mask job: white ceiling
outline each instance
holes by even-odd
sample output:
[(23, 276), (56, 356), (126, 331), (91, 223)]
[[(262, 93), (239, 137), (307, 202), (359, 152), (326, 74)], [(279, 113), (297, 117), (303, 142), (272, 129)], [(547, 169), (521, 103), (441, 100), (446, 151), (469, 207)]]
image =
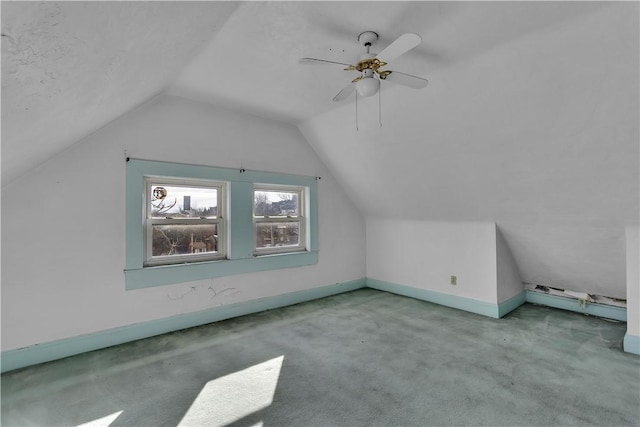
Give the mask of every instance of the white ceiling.
[[(359, 103), (360, 131), (354, 129), (354, 107), (349, 105), (326, 112), (299, 125), (303, 134), (345, 187), (349, 195), (367, 216), (439, 221), (495, 221), (506, 238), (525, 281), (617, 297), (625, 296), (625, 227), (639, 222), (639, 60), (638, 3), (509, 2), (464, 4), (442, 19), (458, 30), (459, 39), (477, 34), (481, 41), (470, 41), (476, 49), (464, 54), (444, 38), (436, 37), (449, 61), (443, 67), (433, 67), (425, 60), (430, 86), (420, 92), (398, 87), (382, 93), (382, 128), (378, 126), (377, 100)], [(493, 15), (502, 17), (484, 27), (482, 18)], [(383, 210), (379, 194), (385, 194)], [(520, 32), (516, 23), (525, 23)]]
[(322, 2), (251, 2), (241, 4), (225, 25), (203, 52), (188, 65), (169, 90), (172, 93), (232, 107), (294, 123), (311, 118), (320, 113), (336, 107), (331, 98), (359, 74), (345, 71), (339, 66), (310, 66), (298, 64), (301, 57), (311, 57), (353, 64), (365, 50), (357, 40), (358, 33), (368, 30), (376, 31), (381, 37), (372, 47), (372, 52), (379, 52), (404, 32), (415, 32), (423, 38), (422, 44), (393, 63), (393, 69), (428, 78), (435, 70), (454, 66), (527, 34), (577, 18), (602, 6), (597, 3), (589, 3), (577, 8), (566, 2), (554, 3), (544, 8), (524, 3), (514, 4), (499, 2), (421, 2), (384, 1)]
[(4, 185), (123, 114), (163, 91), (196, 53), (207, 44), (239, 4), (231, 3), (135, 2), (3, 2), (1, 6), (2, 18), (2, 180)]
[[(370, 2), (2, 2), (2, 177), (4, 185), (97, 129), (160, 93), (171, 93), (297, 125), (364, 215), (431, 220), (496, 220), (513, 251), (524, 280), (615, 296), (625, 296), (624, 226), (638, 223), (638, 97), (638, 2)], [(404, 32), (419, 33), (424, 43), (391, 64), (391, 69), (429, 78), (429, 86), (419, 91), (389, 84), (382, 87), (382, 129), (378, 124), (378, 97), (363, 99), (358, 106), (359, 132), (355, 128), (354, 99), (337, 104), (330, 99), (356, 75), (339, 67), (299, 65), (301, 56), (353, 63), (363, 51), (355, 37), (364, 30), (378, 31), (381, 40), (371, 50), (379, 51)], [(380, 210), (380, 193), (390, 209)]]

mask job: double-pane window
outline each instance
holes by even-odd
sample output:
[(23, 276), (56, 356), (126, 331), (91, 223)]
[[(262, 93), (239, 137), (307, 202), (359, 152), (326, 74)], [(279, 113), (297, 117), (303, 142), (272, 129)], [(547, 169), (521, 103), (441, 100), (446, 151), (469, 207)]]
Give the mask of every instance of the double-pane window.
[(254, 199), (253, 208), (255, 245), (253, 250), (256, 255), (301, 251), (306, 249), (306, 225), (304, 209), (304, 189), (299, 187), (268, 185), (256, 185), (254, 187)]
[(146, 243), (145, 262), (147, 266), (193, 262), (226, 258), (224, 205), (226, 186), (223, 182), (161, 178), (150, 178), (146, 178), (145, 204), (145, 239)]
[(292, 267), (317, 264), (318, 260), (317, 177), (257, 171), (131, 159), (126, 160), (126, 241), (125, 276), (128, 290)]

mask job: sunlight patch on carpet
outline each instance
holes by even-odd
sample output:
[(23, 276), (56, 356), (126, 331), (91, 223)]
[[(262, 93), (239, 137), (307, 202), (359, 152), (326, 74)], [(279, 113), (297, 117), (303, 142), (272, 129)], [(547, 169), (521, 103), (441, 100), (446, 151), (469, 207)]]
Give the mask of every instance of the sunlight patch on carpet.
[(209, 381), (202, 389), (178, 425), (183, 426), (222, 425), (234, 422), (270, 406), (273, 401), (284, 357), (280, 356), (234, 373)]
[(106, 427), (110, 425), (114, 421), (118, 418), (123, 411), (122, 410), (106, 416), (77, 426), (78, 427)]

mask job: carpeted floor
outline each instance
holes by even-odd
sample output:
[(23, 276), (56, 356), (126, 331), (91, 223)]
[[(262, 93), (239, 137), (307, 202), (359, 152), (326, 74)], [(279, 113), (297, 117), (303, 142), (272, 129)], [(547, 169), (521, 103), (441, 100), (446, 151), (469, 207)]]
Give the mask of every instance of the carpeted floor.
[(52, 426), (56, 425), (199, 426), (229, 425), (300, 426), (439, 426), (480, 425), (503, 426), (564, 425), (635, 426), (640, 425), (640, 358), (621, 351), (626, 324), (528, 304), (499, 320), (370, 289), (364, 289), (328, 298), (168, 334), (2, 374), (2, 425)]

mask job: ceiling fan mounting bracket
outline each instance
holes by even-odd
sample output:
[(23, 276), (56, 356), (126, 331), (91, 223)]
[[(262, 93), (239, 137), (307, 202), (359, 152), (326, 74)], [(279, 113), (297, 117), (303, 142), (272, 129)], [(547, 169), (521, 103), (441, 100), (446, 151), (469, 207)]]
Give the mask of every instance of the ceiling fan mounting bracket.
[(357, 71), (361, 72), (368, 69), (372, 70), (378, 73), (381, 73), (377, 70), (381, 67), (387, 65), (387, 63), (376, 58), (367, 58), (369, 59), (364, 59), (358, 62), (355, 66), (351, 66), (344, 69), (347, 71)]
[(361, 33), (358, 36), (357, 40), (366, 47), (371, 46), (373, 42), (375, 42), (379, 37), (377, 33), (373, 31), (365, 31)]

